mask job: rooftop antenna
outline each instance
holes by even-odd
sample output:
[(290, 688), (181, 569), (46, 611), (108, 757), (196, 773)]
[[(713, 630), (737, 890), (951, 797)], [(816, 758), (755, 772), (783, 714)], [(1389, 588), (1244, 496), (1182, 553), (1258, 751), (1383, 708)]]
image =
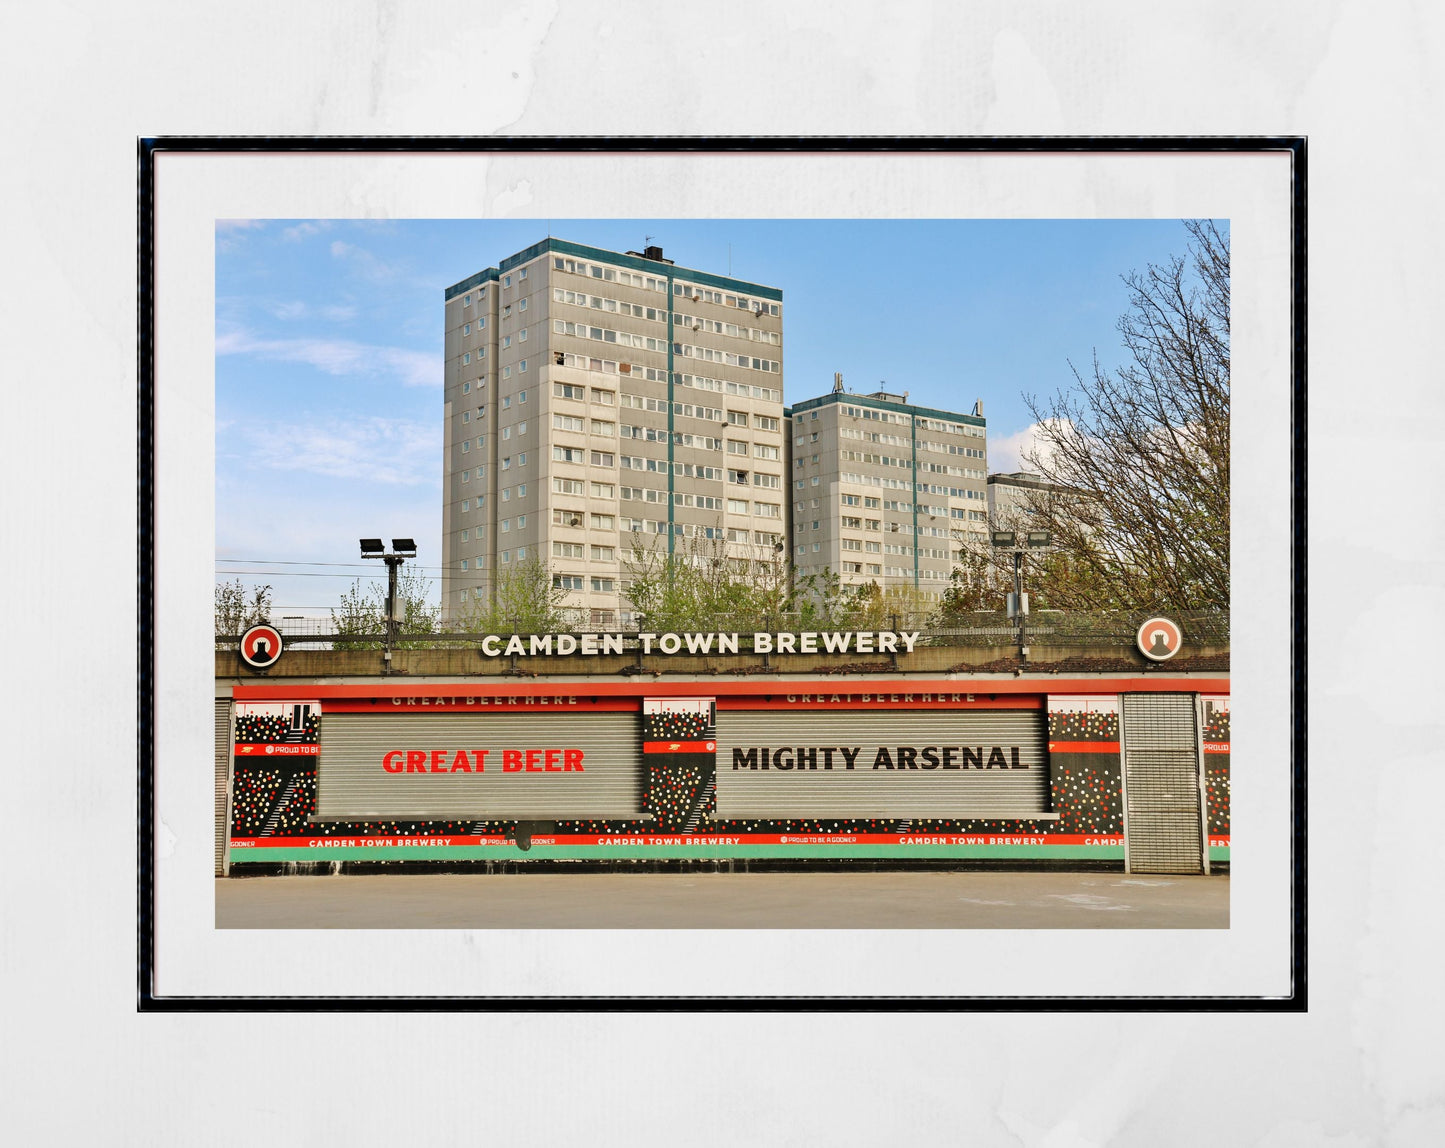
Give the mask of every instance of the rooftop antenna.
[(833, 392), (836, 393), (843, 393), (843, 377), (841, 372), (835, 372)]

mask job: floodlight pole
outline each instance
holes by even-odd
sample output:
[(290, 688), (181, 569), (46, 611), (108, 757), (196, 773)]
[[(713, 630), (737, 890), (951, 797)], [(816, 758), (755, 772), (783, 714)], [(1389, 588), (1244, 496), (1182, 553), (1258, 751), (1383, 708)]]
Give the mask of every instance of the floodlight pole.
[(1022, 586), (1023, 560), (1023, 549), (1015, 549), (1014, 554), (1014, 578), (1015, 590), (1014, 599), (1016, 606), (1017, 630), (1017, 642), (1019, 649), (1019, 656), (1022, 661), (1027, 658), (1027, 649), (1025, 633), (1025, 610)]
[(399, 635), (399, 621), (397, 617), (397, 596), (399, 567), (405, 559), (393, 553), (382, 556), (388, 568), (388, 588), (386, 606), (384, 648), (388, 656)]

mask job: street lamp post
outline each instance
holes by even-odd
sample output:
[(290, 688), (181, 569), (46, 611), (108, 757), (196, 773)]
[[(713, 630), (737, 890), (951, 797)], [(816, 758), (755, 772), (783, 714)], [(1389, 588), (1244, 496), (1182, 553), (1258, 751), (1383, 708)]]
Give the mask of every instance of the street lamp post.
[(1047, 530), (1021, 532), (1013, 530), (996, 530), (991, 532), (991, 543), (995, 550), (1013, 551), (1014, 589), (1008, 596), (1007, 608), (1009, 617), (1017, 620), (1017, 644), (1021, 661), (1026, 660), (1029, 652), (1025, 632), (1025, 619), (1028, 613), (1028, 596), (1023, 590), (1023, 567), (1025, 550), (1045, 551), (1051, 548), (1051, 533)]
[(384, 628), (384, 660), (389, 663), (391, 659), (391, 650), (398, 637), (400, 621), (397, 615), (398, 568), (406, 558), (415, 558), (417, 551), (416, 540), (409, 538), (392, 538), (392, 552), (387, 552), (382, 540), (378, 538), (362, 538), (359, 542), (362, 557), (384, 560), (388, 569), (388, 588), (385, 607)]

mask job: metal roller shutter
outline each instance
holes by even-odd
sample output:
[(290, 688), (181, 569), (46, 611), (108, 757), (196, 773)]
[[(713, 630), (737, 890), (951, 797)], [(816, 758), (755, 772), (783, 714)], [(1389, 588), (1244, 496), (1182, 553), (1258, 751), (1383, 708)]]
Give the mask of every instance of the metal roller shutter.
[[(1047, 811), (1049, 790), (1043, 714), (1033, 710), (972, 711), (827, 712), (725, 711), (718, 714), (717, 816), (721, 818), (764, 817), (907, 817), (968, 818), (1021, 817)], [(898, 747), (967, 747), (987, 760), (994, 746), (1011, 766), (1015, 748), (1021, 768), (924, 768), (920, 757), (919, 768), (873, 768), (880, 746), (896, 759)], [(818, 751), (815, 769), (734, 768), (736, 749), (745, 761), (750, 750), (762, 748)], [(845, 769), (839, 747), (858, 748), (853, 770)], [(824, 768), (824, 747), (834, 747), (833, 769)]]
[(1137, 872), (1199, 873), (1203, 864), (1198, 736), (1196, 725), (1194, 694), (1126, 694), (1123, 700), (1123, 734), (1125, 770), (1126, 842), (1129, 870)]
[(228, 832), (227, 816), (230, 763), (232, 750), (231, 727), (231, 699), (218, 697), (215, 701), (215, 875), (222, 875), (224, 871), (225, 850)]
[[(326, 715), (319, 754), (317, 820), (406, 819), (468, 819), (541, 817), (557, 819), (609, 817), (636, 818), (641, 810), (642, 769), (637, 715), (626, 713), (567, 714), (462, 714)], [(447, 750), (488, 751), (483, 772), (431, 773), (387, 773), (382, 766), (383, 756), (391, 750)], [(582, 772), (503, 772), (502, 751), (552, 747), (583, 749)]]

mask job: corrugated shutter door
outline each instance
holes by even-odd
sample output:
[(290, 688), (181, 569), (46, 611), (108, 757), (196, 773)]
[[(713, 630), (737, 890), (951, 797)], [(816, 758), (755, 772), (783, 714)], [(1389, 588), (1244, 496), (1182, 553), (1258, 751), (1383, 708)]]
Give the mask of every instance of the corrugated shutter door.
[[(638, 716), (630, 713), (583, 713), (566, 715), (448, 713), (383, 715), (327, 714), (323, 725), (318, 770), (317, 821), (383, 818), (412, 819), (470, 819), (536, 817), (564, 819), (606, 817), (637, 818), (641, 810), (642, 776)], [(456, 750), (488, 750), (483, 772), (429, 773), (387, 773), (382, 766), (384, 755), (393, 750), (446, 750), (451, 761)], [(581, 772), (503, 772), (503, 750), (572, 748), (584, 751)]]
[[(1017, 817), (1046, 811), (1049, 792), (1043, 715), (1036, 710), (974, 711), (834, 712), (723, 711), (718, 714), (717, 813), (718, 818), (767, 817)], [(923, 768), (897, 768), (898, 747), (922, 748), (967, 747), (987, 762), (994, 746), (1001, 749), (1001, 759), (1012, 766), (1015, 749), (1020, 768)], [(758, 769), (734, 766), (765, 746), (771, 751), (816, 749), (816, 768)], [(896, 768), (874, 768), (880, 746), (887, 748)], [(853, 769), (846, 769), (840, 748), (859, 749)], [(833, 769), (825, 769), (823, 748), (833, 748)]]
[(225, 698), (215, 700), (215, 875), (222, 875), (224, 868), (224, 858), (227, 836), (228, 784), (231, 750), (231, 699)]
[(1125, 694), (1123, 710), (1123, 731), (1127, 811), (1126, 830), (1130, 871), (1200, 873), (1202, 869), (1198, 745), (1193, 694)]

